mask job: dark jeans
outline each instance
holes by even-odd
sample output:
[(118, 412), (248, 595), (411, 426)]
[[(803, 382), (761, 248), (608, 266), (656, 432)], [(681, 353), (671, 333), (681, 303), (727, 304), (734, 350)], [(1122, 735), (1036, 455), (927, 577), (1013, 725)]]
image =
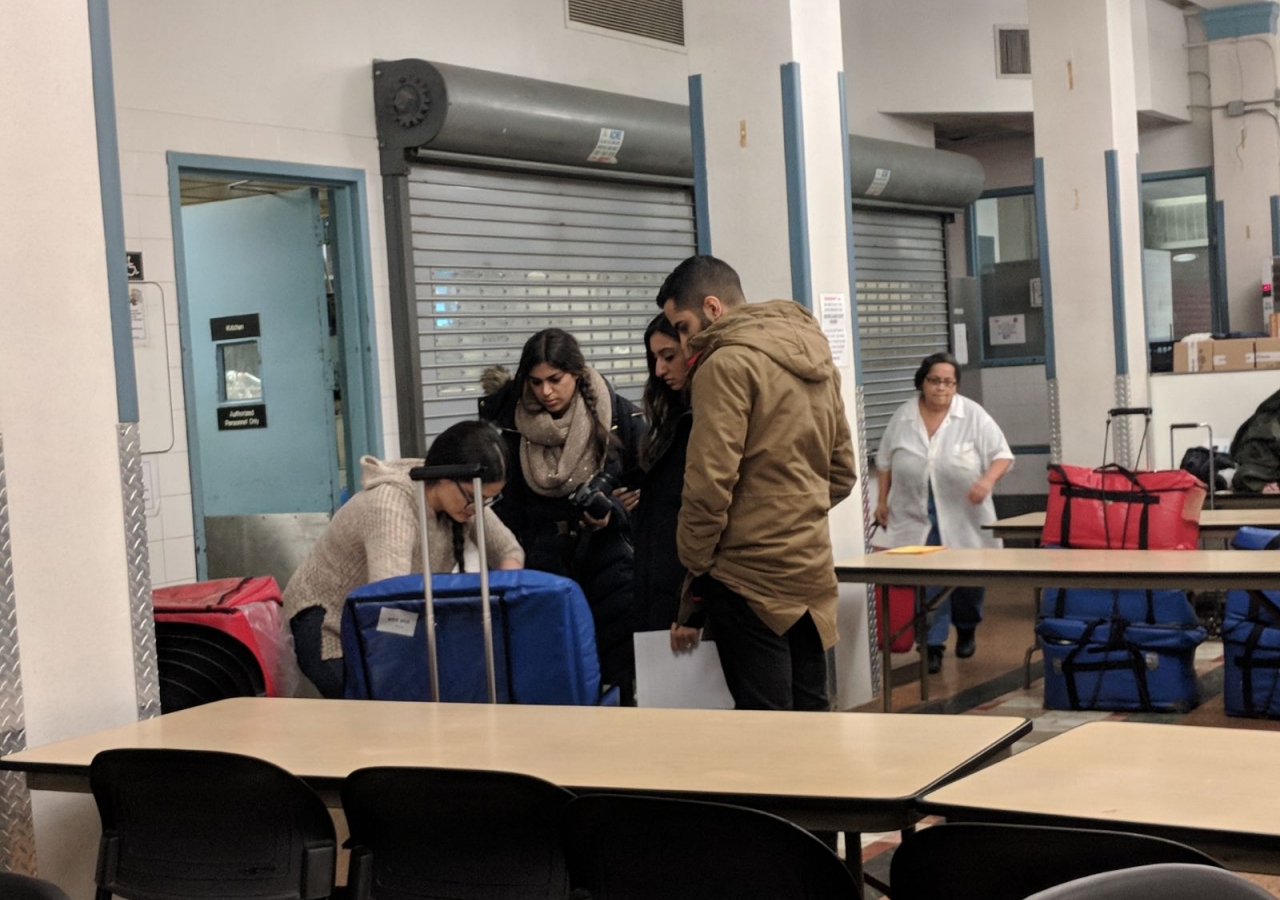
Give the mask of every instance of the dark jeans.
[(323, 697), (337, 700), (344, 696), (345, 676), (342, 658), (327, 660), (321, 659), (321, 635), (324, 616), (324, 610), (320, 607), (311, 607), (296, 614), (290, 621), (299, 668), (314, 684)]
[(742, 596), (713, 580), (706, 602), (708, 618), (728, 688), (738, 709), (829, 710), (826, 655), (812, 618), (808, 612), (780, 637), (761, 620)]

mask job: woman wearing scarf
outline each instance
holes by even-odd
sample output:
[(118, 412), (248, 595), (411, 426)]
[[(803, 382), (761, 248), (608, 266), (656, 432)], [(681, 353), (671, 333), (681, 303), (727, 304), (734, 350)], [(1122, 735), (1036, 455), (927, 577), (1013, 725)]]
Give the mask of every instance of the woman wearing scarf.
[[(635, 495), (612, 496), (625, 474), (635, 470), (636, 449), (644, 419), (629, 401), (613, 393), (603, 376), (587, 366), (577, 341), (562, 329), (546, 329), (527, 340), (514, 379), (501, 366), (487, 370), (482, 382), (486, 395), (480, 402), (480, 414), (502, 430), (514, 465), (501, 501), (493, 508), (526, 550), (526, 567), (570, 577), (580, 584), (592, 610), (603, 682), (621, 686), (624, 698), (630, 698), (634, 674), (632, 636), (638, 621), (633, 592), (633, 557), (626, 506)], [(586, 485), (602, 507), (607, 502), (609, 512), (593, 517), (570, 498), (583, 493)]]

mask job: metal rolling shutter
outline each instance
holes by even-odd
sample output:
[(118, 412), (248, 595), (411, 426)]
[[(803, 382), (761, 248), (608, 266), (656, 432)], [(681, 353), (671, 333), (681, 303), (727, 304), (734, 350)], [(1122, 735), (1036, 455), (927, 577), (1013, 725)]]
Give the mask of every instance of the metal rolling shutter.
[(543, 328), (560, 327), (575, 335), (586, 358), (623, 395), (638, 401), (646, 374), (642, 338), (645, 327), (658, 310), (654, 303), (658, 287), (677, 263), (696, 252), (691, 189), (684, 187), (605, 182), (548, 175), (418, 164), (410, 168), (409, 190), (420, 371), (426, 442), (454, 422), (475, 416), (481, 374), (488, 365), (504, 364), (513, 375), (526, 338)]
[(946, 261), (942, 220), (937, 214), (916, 214), (854, 208), (853, 217), (859, 332), (868, 452), (874, 454), (890, 417), (903, 402), (916, 394), (912, 378), (922, 358), (933, 352), (949, 350), (948, 309), (946, 290)]

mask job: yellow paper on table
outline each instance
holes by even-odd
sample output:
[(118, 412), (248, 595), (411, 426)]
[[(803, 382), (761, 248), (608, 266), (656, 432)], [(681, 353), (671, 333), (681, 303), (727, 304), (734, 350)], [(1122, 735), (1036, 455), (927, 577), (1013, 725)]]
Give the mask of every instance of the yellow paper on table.
[(939, 551), (946, 549), (945, 546), (937, 545), (910, 545), (887, 550), (886, 552), (890, 554), (909, 554), (913, 555), (926, 554)]

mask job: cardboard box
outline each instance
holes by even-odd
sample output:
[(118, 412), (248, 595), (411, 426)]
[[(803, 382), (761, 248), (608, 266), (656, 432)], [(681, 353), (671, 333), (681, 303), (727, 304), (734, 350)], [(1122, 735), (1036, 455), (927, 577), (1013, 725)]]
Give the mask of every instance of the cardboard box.
[(1192, 373), (1213, 371), (1212, 341), (1200, 341), (1195, 343), (1178, 342), (1173, 345), (1173, 373)]
[(1254, 367), (1258, 369), (1280, 369), (1280, 338), (1260, 338), (1255, 340), (1255, 349), (1253, 355)]
[(1231, 339), (1229, 340), (1216, 340), (1212, 342), (1212, 371), (1239, 371), (1250, 370), (1254, 368), (1254, 339)]
[(1269, 333), (1271, 338), (1280, 338), (1280, 312), (1272, 312), (1269, 317)]

